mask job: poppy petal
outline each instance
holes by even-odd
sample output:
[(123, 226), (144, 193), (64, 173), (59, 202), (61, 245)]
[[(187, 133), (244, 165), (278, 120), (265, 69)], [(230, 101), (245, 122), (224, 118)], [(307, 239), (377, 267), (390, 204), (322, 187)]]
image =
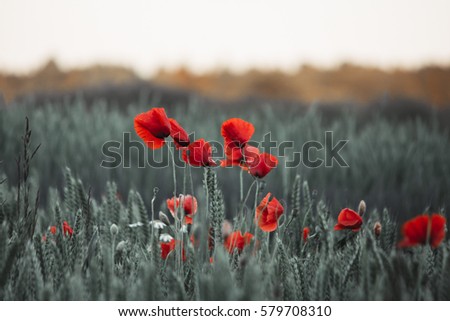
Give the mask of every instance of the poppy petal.
[(344, 226), (349, 229), (355, 229), (359, 228), (362, 224), (362, 220), (361, 216), (353, 210), (348, 208), (344, 208), (340, 213), (338, 217), (338, 221), (339, 225)]
[(310, 229), (309, 227), (305, 227), (303, 230), (302, 234), (302, 238), (304, 242), (306, 242), (310, 233)]
[(276, 230), (278, 226), (278, 220), (280, 216), (284, 213), (284, 209), (280, 202), (274, 197), (273, 199), (269, 201), (271, 194), (272, 193), (268, 193), (256, 208), (255, 219), (256, 222), (261, 229), (266, 232), (271, 232)]
[(334, 228), (335, 231), (344, 230), (346, 227), (338, 223), (338, 224), (335, 225)]
[(273, 155), (267, 153), (263, 153), (252, 159), (254, 160), (250, 163), (246, 163), (248, 164), (248, 170), (251, 175), (258, 178), (264, 178), (272, 169), (276, 167), (278, 163), (278, 159)]
[(224, 167), (231, 166), (239, 166), (242, 162), (244, 158), (243, 154), (242, 149), (239, 145), (234, 143), (235, 142), (228, 142), (226, 139), (225, 144), (225, 152), (226, 160), (222, 162), (222, 166)]
[(164, 138), (169, 136), (171, 128), (170, 123), (165, 112), (164, 108), (153, 108), (146, 112), (137, 115), (134, 119), (134, 127), (136, 132), (141, 139), (145, 142), (148, 147), (152, 149), (156, 149), (161, 148), (164, 144)]
[(180, 148), (188, 146), (190, 144), (190, 140), (188, 135), (186, 131), (184, 129), (175, 119), (171, 118), (169, 119), (170, 125), (170, 135), (174, 141), (176, 148)]
[(158, 149), (162, 147), (165, 143), (165, 140), (162, 138), (158, 138), (152, 135), (152, 133), (145, 127), (138, 122), (137, 122), (135, 118), (134, 127), (137, 134), (144, 142), (150, 149)]
[(186, 215), (184, 218), (185, 224), (190, 225), (193, 223), (193, 217), (189, 215)]
[(246, 232), (243, 236), (241, 231), (236, 231), (232, 233), (225, 239), (224, 246), (228, 251), (231, 255), (233, 253), (235, 249), (238, 249), (239, 253), (243, 250), (246, 245), (250, 244), (252, 237), (253, 239), (253, 234)]
[(444, 216), (435, 213), (430, 216), (426, 214), (420, 215), (405, 222), (402, 228), (403, 240), (397, 245), (400, 247), (410, 247), (420, 245), (425, 245), (429, 242), (432, 248), (437, 248), (445, 238), (446, 230), (446, 219)]
[(255, 130), (253, 124), (250, 123), (239, 118), (231, 118), (223, 123), (221, 129), (221, 134), (227, 142), (235, 142), (242, 147), (249, 141), (253, 134)]
[(420, 215), (404, 223), (402, 229), (402, 233), (404, 237), (407, 242), (402, 242), (405, 244), (410, 244), (409, 246), (420, 244), (426, 244), (427, 240), (427, 236), (428, 224), (429, 219), (428, 215)]
[(182, 156), (184, 161), (195, 167), (203, 167), (218, 166), (212, 158), (212, 150), (210, 144), (203, 139), (199, 139), (190, 144), (186, 149), (183, 149)]
[(446, 232), (446, 218), (443, 216), (439, 214), (433, 214), (431, 218), (431, 228), (430, 243), (433, 248), (437, 248), (442, 241), (444, 240)]

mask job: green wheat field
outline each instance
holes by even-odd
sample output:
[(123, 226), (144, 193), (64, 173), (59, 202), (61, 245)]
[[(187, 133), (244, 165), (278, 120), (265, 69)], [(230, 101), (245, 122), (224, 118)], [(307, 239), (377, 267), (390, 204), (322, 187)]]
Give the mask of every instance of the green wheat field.
[[(27, 101), (4, 107), (0, 113), (0, 299), (5, 300), (450, 300), (450, 248), (445, 225), (437, 231), (433, 223), (425, 223), (423, 239), (407, 246), (399, 246), (405, 237), (404, 223), (422, 214), (436, 214), (444, 219), (450, 199), (450, 147), (447, 116), (437, 111), (394, 118), (382, 112), (373, 113), (343, 108), (332, 113), (314, 106), (304, 109), (274, 104), (220, 108), (198, 99), (164, 105), (159, 101), (133, 102), (126, 109), (105, 100), (86, 101), (78, 98), (67, 102), (38, 103)], [(180, 151), (167, 146), (157, 150), (144, 149), (146, 157), (167, 161), (168, 166), (157, 168), (148, 165), (139, 169), (138, 148), (128, 150), (118, 149), (124, 165), (113, 168), (102, 167), (102, 146), (109, 141), (123, 142), (126, 132), (133, 142), (143, 143), (134, 131), (133, 118), (155, 106), (161, 106), (189, 132), (208, 141), (222, 142), (221, 126), (227, 119), (237, 117), (254, 124), (253, 140), (261, 142), (268, 132), (275, 142), (292, 141), (295, 146), (278, 156), (278, 165), (264, 178), (258, 179), (239, 168), (178, 166), (175, 172), (170, 159), (172, 154), (184, 165)], [(324, 142), (326, 131), (332, 131), (335, 140), (348, 140), (341, 154), (349, 166), (289, 167), (285, 162), (308, 141)], [(255, 212), (268, 192), (277, 198), (284, 209), (272, 232), (263, 231), (255, 220)], [(166, 202), (174, 196), (181, 194), (195, 196), (198, 207), (190, 226), (174, 218)], [(357, 229), (335, 230), (339, 214), (343, 208), (353, 209), (363, 220)], [(230, 244), (230, 235), (237, 231), (252, 234), (252, 238), (239, 245)], [(315, 156), (324, 156), (321, 150)]]

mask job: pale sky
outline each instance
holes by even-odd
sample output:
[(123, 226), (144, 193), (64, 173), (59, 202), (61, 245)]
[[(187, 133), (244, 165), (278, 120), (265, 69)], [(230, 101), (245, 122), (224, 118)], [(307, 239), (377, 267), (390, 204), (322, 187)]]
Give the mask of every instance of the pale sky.
[(450, 0), (444, 0), (188, 0), (127, 0), (0, 0), (0, 70), (26, 72), (39, 66), (53, 56), (61, 66), (65, 68), (101, 63), (119, 64), (131, 67), (144, 76), (148, 76), (160, 67), (173, 68), (184, 64), (199, 72), (218, 67), (228, 67), (235, 71), (241, 71), (250, 68), (279, 68), (289, 72), (304, 63), (330, 67), (346, 61), (383, 67), (416, 67), (428, 63), (450, 64)]

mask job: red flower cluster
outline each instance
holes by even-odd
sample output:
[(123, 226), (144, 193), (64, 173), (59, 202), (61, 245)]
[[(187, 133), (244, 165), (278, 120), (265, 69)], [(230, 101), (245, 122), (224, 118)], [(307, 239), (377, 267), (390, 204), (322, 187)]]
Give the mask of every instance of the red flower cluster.
[(224, 246), (225, 246), (229, 253), (233, 253), (235, 249), (238, 249), (239, 254), (243, 251), (244, 247), (250, 244), (251, 240), (254, 236), (252, 234), (247, 232), (243, 235), (242, 235), (241, 231), (236, 231), (232, 233), (226, 238)]
[(402, 228), (403, 240), (399, 244), (400, 247), (410, 247), (418, 245), (423, 245), (430, 244), (431, 247), (436, 248), (439, 246), (445, 237), (446, 233), (446, 218), (439, 214), (434, 214), (430, 215), (424, 214), (416, 217), (404, 223)]
[[(66, 236), (72, 237), (73, 233), (73, 229), (72, 229), (67, 221), (64, 221), (62, 226), (63, 230), (63, 235)], [(55, 226), (50, 226), (49, 231), (52, 235), (56, 235), (57, 233), (57, 226), (53, 225)], [(47, 239), (47, 235), (43, 233), (42, 240), (45, 242)]]
[(237, 165), (239, 166), (244, 159), (243, 150), (248, 142), (251, 138), (255, 130), (252, 124), (243, 120), (239, 118), (231, 118), (223, 123), (221, 129), (221, 134), (224, 139), (225, 150), (226, 160), (222, 162), (222, 166), (232, 166)]
[(167, 206), (173, 217), (176, 217), (178, 211), (180, 211), (182, 206), (184, 215), (184, 219), (186, 224), (193, 224), (193, 217), (197, 211), (198, 206), (196, 198), (190, 195), (182, 195), (182, 193), (179, 197), (175, 198), (175, 197), (166, 200)]
[[(191, 143), (188, 134), (175, 119), (168, 118), (164, 108), (157, 107), (136, 116), (134, 120), (135, 131), (142, 140), (152, 149), (161, 148), (165, 143), (165, 138), (171, 135), (177, 148), (182, 150), (182, 157), (185, 162), (196, 167), (209, 167), (218, 165), (212, 158), (212, 149), (210, 144), (202, 138)], [(264, 178), (278, 163), (278, 159), (273, 155), (266, 153), (261, 153), (258, 148), (248, 144), (255, 130), (253, 124), (238, 118), (232, 118), (222, 123), (221, 134), (224, 138), (226, 159), (222, 162), (222, 166), (240, 166), (256, 178)], [(256, 210), (256, 218), (260, 227), (267, 232), (277, 229), (279, 216), (285, 211), (276, 198), (268, 200), (270, 193)], [(195, 198), (186, 198), (184, 208), (186, 224), (192, 224), (192, 217), (195, 213), (197, 206)], [(171, 213), (175, 216), (175, 207), (179, 206), (180, 200), (173, 198), (166, 201)]]
[(280, 216), (284, 214), (284, 208), (278, 200), (274, 197), (269, 201), (270, 196), (271, 198), (271, 193), (268, 193), (257, 207), (256, 210), (255, 220), (258, 225), (263, 231), (267, 232), (271, 232), (276, 230), (278, 226), (278, 220)]
[(271, 170), (277, 166), (278, 160), (275, 156), (268, 153), (261, 153), (258, 148), (250, 145), (248, 143), (254, 132), (254, 126), (250, 123), (238, 118), (233, 118), (226, 121), (222, 124), (221, 133), (224, 138), (225, 150), (226, 159), (222, 161), (222, 166), (240, 166), (245, 170), (246, 170), (253, 176), (257, 178), (264, 178)]
[(344, 208), (340, 213), (338, 217), (338, 223), (335, 225), (334, 230), (340, 230), (347, 229), (351, 230), (355, 232), (359, 231), (363, 222), (362, 217), (357, 213), (353, 210), (348, 208)]
[(146, 144), (150, 149), (158, 149), (164, 146), (166, 138), (170, 136), (173, 140), (177, 149), (183, 149), (183, 160), (192, 166), (203, 167), (215, 166), (216, 164), (212, 159), (212, 152), (210, 144), (203, 139), (199, 139), (191, 143), (188, 134), (180, 124), (174, 118), (168, 118), (164, 108), (156, 107), (138, 115), (134, 119), (134, 127), (137, 134)]

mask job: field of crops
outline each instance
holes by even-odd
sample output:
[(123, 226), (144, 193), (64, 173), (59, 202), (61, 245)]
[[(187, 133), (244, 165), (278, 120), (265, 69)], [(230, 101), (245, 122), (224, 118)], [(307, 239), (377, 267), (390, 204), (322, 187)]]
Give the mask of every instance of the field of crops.
[[(446, 237), (445, 211), (450, 201), (450, 136), (438, 113), (427, 118), (413, 116), (396, 121), (382, 114), (365, 117), (353, 110), (341, 110), (331, 116), (313, 107), (305, 112), (295, 108), (270, 105), (223, 109), (207, 106), (200, 100), (166, 107), (165, 112), (195, 136), (180, 149), (168, 145), (156, 150), (144, 147), (142, 135), (135, 135), (135, 116), (159, 105), (157, 101), (133, 104), (124, 109), (102, 100), (87, 104), (80, 99), (59, 105), (51, 104), (40, 106), (25, 103), (0, 110), (0, 298), (4, 300), (368, 300), (450, 300), (450, 244)], [(228, 168), (210, 165), (227, 156), (193, 149), (202, 137), (213, 145), (225, 141), (223, 123), (230, 118), (239, 118), (254, 125), (251, 141), (262, 142), (269, 132), (275, 143), (292, 142), (293, 146), (280, 155), (279, 148), (269, 151), (278, 159), (276, 168), (259, 167), (253, 171), (249, 159), (244, 156), (240, 165)], [(341, 154), (348, 166), (289, 166), (292, 155), (310, 140), (325, 144), (326, 131), (333, 132), (333, 141), (347, 140)], [(104, 143), (112, 141), (120, 142), (121, 165), (114, 168), (104, 168)], [(239, 126), (230, 131), (243, 140), (239, 151), (245, 154), (249, 134)], [(142, 148), (147, 159), (160, 160), (168, 166), (139, 166)], [(155, 120), (145, 118), (141, 129), (148, 132)], [(187, 148), (190, 166), (183, 166), (183, 148)], [(310, 157), (324, 157), (325, 148)], [(174, 193), (186, 195), (173, 202)], [(24, 130), (27, 116), (31, 132)], [(189, 158), (199, 152), (201, 161)], [(124, 137), (131, 137), (133, 149)]]

